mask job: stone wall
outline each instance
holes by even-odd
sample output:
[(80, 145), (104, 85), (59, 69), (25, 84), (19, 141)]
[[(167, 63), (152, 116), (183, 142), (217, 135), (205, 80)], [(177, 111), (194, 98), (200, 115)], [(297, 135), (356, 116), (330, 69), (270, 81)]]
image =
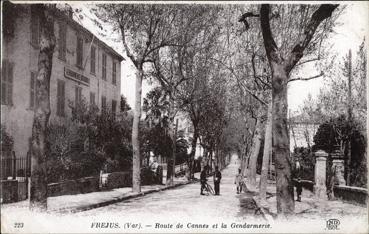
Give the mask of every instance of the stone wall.
[(87, 177), (76, 180), (71, 180), (65, 181), (58, 183), (53, 183), (48, 185), (48, 197), (58, 196), (65, 195), (70, 195), (84, 193), (94, 192), (99, 191), (99, 182), (100, 178), (98, 177)]
[(124, 187), (128, 187), (132, 186), (132, 173), (130, 172), (114, 172), (108, 174), (107, 179), (106, 186), (105, 184), (104, 188), (109, 189), (119, 188)]
[(367, 204), (368, 193), (367, 189), (358, 187), (353, 187), (342, 185), (337, 185), (339, 186), (334, 186), (333, 192), (334, 190), (334, 197), (337, 198), (341, 199), (345, 201), (352, 202), (365, 205)]
[(16, 180), (1, 180), (1, 186), (0, 190), (1, 198), (1, 203), (9, 203), (18, 201), (18, 181)]

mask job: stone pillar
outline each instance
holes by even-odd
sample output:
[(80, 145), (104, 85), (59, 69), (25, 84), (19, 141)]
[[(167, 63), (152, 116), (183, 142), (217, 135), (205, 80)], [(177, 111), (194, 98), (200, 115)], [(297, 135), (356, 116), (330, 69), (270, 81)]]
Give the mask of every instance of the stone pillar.
[(328, 155), (325, 151), (321, 150), (315, 152), (316, 159), (315, 170), (315, 180), (314, 191), (315, 195), (318, 199), (322, 199), (326, 200), (327, 198), (326, 178), (326, 162)]
[(346, 182), (344, 178), (344, 169), (345, 171), (344, 164), (344, 157), (340, 150), (338, 149), (336, 149), (332, 154), (331, 152), (332, 164), (332, 168), (334, 171), (335, 180), (335, 184), (342, 185), (346, 185)]
[(342, 185), (346, 185), (346, 182), (344, 178), (344, 160), (342, 159), (333, 159), (332, 164), (332, 166), (335, 170), (335, 184)]

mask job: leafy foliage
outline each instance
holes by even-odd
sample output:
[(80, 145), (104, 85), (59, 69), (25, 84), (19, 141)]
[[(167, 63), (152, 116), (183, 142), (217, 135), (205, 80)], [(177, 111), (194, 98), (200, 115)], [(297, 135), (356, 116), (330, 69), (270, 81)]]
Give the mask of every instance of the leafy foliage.
[[(348, 121), (343, 115), (337, 118), (334, 118), (320, 125), (316, 134), (314, 138), (314, 143), (313, 150), (322, 149), (329, 153), (332, 152), (338, 148), (345, 156), (345, 164), (346, 166), (351, 168), (352, 174), (352, 184), (358, 186), (366, 186), (366, 170), (367, 172), (366, 163), (366, 136), (364, 136), (358, 127), (358, 123), (354, 121)], [(347, 147), (349, 140), (351, 143), (351, 164), (347, 165), (347, 159), (348, 147)]]
[(14, 141), (12, 136), (7, 132), (6, 128), (2, 123), (1, 125), (0, 131), (1, 133), (1, 143), (0, 148), (1, 146), (1, 151), (11, 151), (13, 149)]
[(63, 124), (55, 123), (50, 124), (50, 131), (49, 136), (51, 151), (51, 155), (48, 162), (49, 168), (48, 178), (50, 182), (55, 182), (67, 179), (74, 179), (86, 176), (96, 175), (103, 169), (110, 172), (115, 171), (125, 171), (130, 170), (131, 166), (132, 147), (130, 142), (131, 132), (131, 125), (130, 120), (124, 119), (116, 119), (115, 115), (107, 111), (99, 113), (97, 107), (93, 106), (87, 107), (86, 103), (83, 99), (82, 102), (75, 106), (71, 106), (72, 110), (72, 118)]

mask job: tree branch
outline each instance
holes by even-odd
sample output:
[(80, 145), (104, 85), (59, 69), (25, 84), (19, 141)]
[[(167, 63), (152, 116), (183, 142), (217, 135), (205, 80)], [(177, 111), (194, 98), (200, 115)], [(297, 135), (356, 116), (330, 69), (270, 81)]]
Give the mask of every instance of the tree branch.
[(138, 67), (138, 62), (134, 56), (131, 52), (127, 44), (125, 36), (125, 32), (124, 28), (123, 23), (120, 22), (119, 24), (121, 32), (122, 38), (122, 42), (126, 51), (127, 56), (129, 57), (136, 67), (137, 69)]
[(324, 72), (321, 72), (320, 74), (310, 77), (304, 78), (300, 77), (291, 79), (288, 80), (288, 83), (294, 81), (306, 81), (318, 78), (322, 76), (324, 76)]
[(239, 18), (238, 22), (243, 22), (245, 26), (245, 28), (247, 31), (250, 27), (247, 21), (247, 18), (250, 17), (259, 17), (259, 14), (255, 14), (252, 12), (248, 12), (244, 14)]
[(322, 4), (313, 14), (306, 28), (304, 33), (305, 37), (300, 40), (294, 47), (291, 52), (291, 56), (286, 60), (285, 67), (286, 72), (289, 73), (299, 61), (303, 56), (303, 52), (307, 47), (312, 39), (316, 30), (322, 21), (328, 18), (332, 15), (332, 12), (340, 5), (336, 4)]
[(270, 62), (272, 58), (274, 60), (276, 59), (275, 54), (277, 50), (277, 46), (275, 42), (271, 31), (270, 24), (269, 11), (270, 13), (270, 5), (268, 4), (262, 4), (262, 5), (260, 9), (260, 18), (262, 33), (265, 49), (268, 58)]
[(272, 88), (271, 85), (263, 80), (262, 79), (260, 75), (259, 77), (256, 73), (256, 69), (255, 62), (256, 53), (254, 52), (252, 56), (251, 63), (252, 61), (252, 67), (255, 80), (258, 80), (270, 89)]
[(225, 64), (221, 61), (218, 60), (214, 58), (209, 58), (219, 63), (229, 70), (234, 77), (235, 77), (237, 81), (239, 86), (241, 87), (242, 86), (245, 91), (248, 92), (248, 93), (262, 104), (264, 105), (268, 105), (265, 102), (260, 99), (257, 95), (244, 85), (240, 82), (238, 77), (235, 73), (232, 67), (230, 67)]

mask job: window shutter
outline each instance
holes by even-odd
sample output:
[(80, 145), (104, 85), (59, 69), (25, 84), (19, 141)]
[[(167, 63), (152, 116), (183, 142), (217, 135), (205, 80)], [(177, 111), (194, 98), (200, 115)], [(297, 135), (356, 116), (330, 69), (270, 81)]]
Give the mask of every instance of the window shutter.
[(112, 78), (112, 82), (115, 86), (116, 84), (116, 62), (113, 61), (113, 65)]
[(92, 46), (91, 49), (90, 67), (90, 72), (93, 74), (95, 74), (96, 60), (96, 51), (95, 47)]
[(7, 72), (7, 61), (3, 61), (2, 75), (1, 84), (1, 104), (2, 104), (6, 105), (7, 103)]
[(66, 52), (66, 24), (64, 22), (60, 22), (59, 25), (59, 58), (63, 60), (65, 60)]
[(117, 100), (116, 102), (116, 100), (112, 100), (112, 112), (115, 113), (116, 113)]
[(78, 88), (76, 85), (75, 90), (75, 108), (77, 106), (78, 100)]
[(35, 106), (36, 93), (35, 90), (35, 73), (33, 72), (31, 72), (30, 89), (30, 108), (34, 108)]
[(64, 116), (65, 112), (64, 114), (65, 110), (65, 84), (63, 81), (61, 84), (61, 95), (62, 93), (61, 98), (61, 115)]
[(64, 116), (65, 100), (65, 83), (63, 81), (59, 80), (58, 79), (57, 88), (57, 115), (60, 116)]
[(60, 115), (61, 111), (60, 112), (61, 108), (60, 108), (61, 106), (60, 102), (61, 92), (61, 83), (58, 79), (57, 86), (57, 115)]
[(81, 69), (83, 65), (83, 63), (82, 65), (83, 61), (83, 38), (79, 37), (77, 37), (77, 49), (76, 47), (77, 53), (77, 67), (78, 65)]
[(107, 58), (106, 54), (103, 54), (102, 57), (102, 79), (105, 80), (106, 80), (106, 72)]
[(95, 93), (91, 92), (90, 93), (90, 105), (95, 105)]
[(7, 79), (8, 83), (8, 98), (7, 103), (10, 105), (14, 104), (13, 103), (12, 95), (13, 91), (13, 65), (15, 64), (11, 63), (8, 63), (9, 67), (8, 68), (8, 75)]
[(35, 11), (33, 10), (31, 10), (31, 44), (35, 45), (33, 46), (38, 46), (39, 44), (40, 35), (39, 30), (39, 21)]

